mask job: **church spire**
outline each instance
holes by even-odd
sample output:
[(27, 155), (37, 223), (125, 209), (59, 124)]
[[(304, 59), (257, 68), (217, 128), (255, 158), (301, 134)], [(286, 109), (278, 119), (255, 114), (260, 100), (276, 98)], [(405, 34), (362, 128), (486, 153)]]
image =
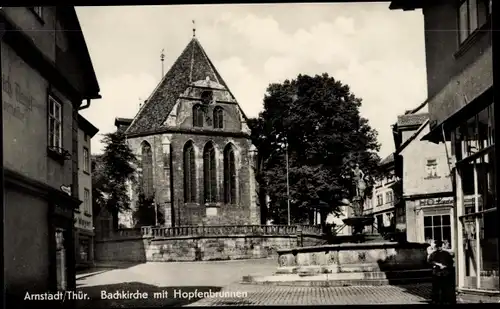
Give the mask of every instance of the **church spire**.
[(193, 38), (197, 37), (196, 36), (196, 31), (195, 20), (192, 20), (193, 26), (193, 30), (192, 28), (193, 32)]

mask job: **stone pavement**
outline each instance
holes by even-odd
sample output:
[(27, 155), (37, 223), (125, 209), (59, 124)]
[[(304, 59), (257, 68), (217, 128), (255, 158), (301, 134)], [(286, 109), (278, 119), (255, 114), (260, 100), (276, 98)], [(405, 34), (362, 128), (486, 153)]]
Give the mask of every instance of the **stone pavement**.
[[(222, 297), (205, 298), (186, 306), (227, 306), (234, 305), (238, 306), (249, 305), (354, 305), (379, 304), (424, 304), (428, 303), (427, 299), (430, 294), (430, 285), (428, 284), (397, 286), (361, 286), (339, 287), (296, 287), (255, 285), (233, 284), (221, 290), (227, 294)], [(240, 297), (237, 297), (235, 292), (239, 292)]]
[[(269, 275), (276, 271), (276, 259), (271, 259), (252, 260), (197, 262), (146, 263), (109, 270), (99, 273), (91, 273), (87, 276), (77, 280), (77, 289), (88, 294), (93, 300), (78, 302), (76, 308), (124, 308), (147, 307), (186, 306), (252, 305), (311, 305), (334, 304), (411, 304), (426, 303), (430, 290), (430, 285), (426, 284), (399, 286), (363, 286), (341, 287), (294, 287), (284, 286), (250, 285), (240, 283), (243, 277), (250, 274), (255, 276), (262, 275)], [(123, 291), (149, 293), (147, 298), (136, 300), (120, 300), (102, 299), (101, 294), (104, 290), (107, 294)], [(158, 297), (158, 293), (169, 294), (165, 297)], [(181, 291), (184, 295), (174, 296)]]

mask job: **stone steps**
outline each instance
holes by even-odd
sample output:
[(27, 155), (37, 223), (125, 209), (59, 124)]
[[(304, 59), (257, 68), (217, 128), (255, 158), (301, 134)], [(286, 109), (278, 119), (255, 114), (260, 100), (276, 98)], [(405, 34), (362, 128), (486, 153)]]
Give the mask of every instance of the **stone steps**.
[[(279, 267), (275, 274), (302, 274), (306, 275), (334, 273), (366, 272), (379, 272), (382, 270), (378, 264), (368, 263), (363, 264), (348, 264), (340, 266), (334, 265), (325, 265), (303, 266), (295, 266)], [(398, 271), (397, 269), (393, 269), (393, 271)], [(405, 270), (399, 270), (400, 272)]]
[(272, 276), (260, 277), (255, 277), (247, 276), (243, 278), (243, 283), (258, 284), (285, 285), (292, 286), (341, 286), (364, 285), (383, 285), (404, 284), (426, 282), (430, 282), (432, 273), (430, 269), (421, 269), (419, 270), (391, 271), (384, 272), (380, 271), (357, 272), (323, 273), (324, 274), (302, 272), (300, 273), (276, 274)]

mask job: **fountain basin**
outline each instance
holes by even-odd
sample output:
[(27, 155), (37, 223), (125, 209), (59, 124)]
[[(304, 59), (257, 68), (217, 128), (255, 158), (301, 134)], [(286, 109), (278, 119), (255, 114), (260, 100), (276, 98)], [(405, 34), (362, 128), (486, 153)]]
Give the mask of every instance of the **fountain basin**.
[(321, 285), (326, 286), (366, 285), (399, 284), (428, 281), (431, 277), (431, 269), (427, 261), (427, 243), (389, 242), (373, 242), (369, 243), (347, 243), (282, 250), (278, 250), (279, 260), (279, 266), (274, 276), (253, 278), (251, 282), (285, 285)]
[(370, 226), (374, 224), (375, 218), (373, 217), (367, 217), (362, 216), (358, 217), (349, 217), (342, 220), (346, 225), (351, 226)]

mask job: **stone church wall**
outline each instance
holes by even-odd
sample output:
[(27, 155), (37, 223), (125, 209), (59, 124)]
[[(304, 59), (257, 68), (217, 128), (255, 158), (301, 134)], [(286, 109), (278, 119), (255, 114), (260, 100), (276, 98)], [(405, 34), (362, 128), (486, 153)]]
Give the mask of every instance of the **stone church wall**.
[[(208, 136), (197, 134), (189, 134), (177, 133), (175, 134), (162, 134), (128, 139), (129, 145), (140, 161), (142, 144), (145, 140), (151, 145), (153, 152), (154, 171), (153, 178), (156, 200), (165, 216), (165, 226), (198, 225), (237, 225), (260, 224), (260, 213), (255, 199), (256, 190), (253, 172), (250, 151), (251, 143), (250, 139), (219, 136)], [(218, 203), (211, 205), (209, 210), (203, 202), (204, 191), (203, 178), (203, 148), (208, 141), (213, 142), (216, 152), (218, 195)], [(183, 153), (184, 145), (191, 140), (195, 148), (195, 153), (197, 188), (197, 203), (184, 203)], [(230, 142), (235, 149), (237, 178), (236, 182), (237, 190), (236, 197), (237, 203), (233, 205), (224, 205), (223, 153), (224, 149)], [(132, 206), (138, 198), (135, 193), (132, 198)], [(138, 172), (142, 172), (139, 167)]]

